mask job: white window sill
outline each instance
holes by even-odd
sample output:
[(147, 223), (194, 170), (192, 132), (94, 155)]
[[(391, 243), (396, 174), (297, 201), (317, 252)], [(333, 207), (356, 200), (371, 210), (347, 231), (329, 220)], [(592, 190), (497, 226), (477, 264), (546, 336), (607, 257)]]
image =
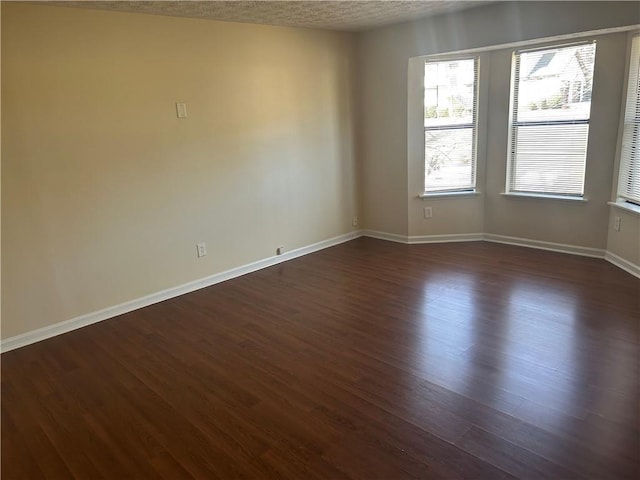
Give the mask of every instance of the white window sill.
[(623, 200), (618, 200), (614, 202), (608, 202), (608, 205), (612, 206), (616, 208), (635, 215), (640, 216), (640, 206), (627, 202)]
[(448, 198), (455, 198), (472, 197), (480, 195), (482, 193), (477, 191), (473, 191), (463, 191), (441, 192), (425, 192), (417, 196), (421, 199)]
[(525, 199), (546, 200), (550, 200), (567, 202), (576, 203), (585, 203), (589, 201), (586, 197), (570, 196), (555, 195), (533, 194), (519, 193), (509, 192), (501, 193), (501, 195), (507, 197)]

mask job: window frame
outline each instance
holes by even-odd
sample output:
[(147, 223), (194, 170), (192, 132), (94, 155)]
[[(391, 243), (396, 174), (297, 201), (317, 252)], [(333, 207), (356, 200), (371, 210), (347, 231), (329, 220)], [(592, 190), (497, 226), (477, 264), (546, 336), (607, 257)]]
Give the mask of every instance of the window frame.
[[(422, 115), (422, 134), (423, 144), (422, 153), (423, 191), (420, 198), (449, 196), (472, 195), (477, 193), (478, 136), (478, 127), (480, 95), (480, 54), (467, 54), (465, 55), (456, 55), (424, 57), (422, 64), (422, 97), (423, 103), (421, 107)], [(472, 123), (459, 123), (433, 126), (424, 126), (426, 89), (424, 85), (426, 76), (425, 71), (427, 64), (434, 64), (460, 61), (473, 60), (474, 64), (473, 106)], [(429, 131), (458, 130), (472, 128), (471, 153), (472, 151), (471, 166), (472, 185), (468, 187), (427, 189), (426, 147), (427, 149), (426, 134)]]
[[(518, 100), (517, 95), (520, 90), (518, 86), (521, 54), (593, 44), (596, 49), (596, 39), (590, 38), (584, 38), (576, 41), (557, 43), (549, 43), (527, 46), (513, 50), (512, 57), (509, 106), (508, 117), (508, 139), (505, 184), (505, 195), (547, 199), (555, 199), (577, 201), (586, 201), (585, 194), (586, 175), (589, 143), (589, 128), (587, 128), (583, 174), (580, 194), (572, 193), (549, 192), (522, 190), (511, 188), (515, 183), (514, 177), (515, 173), (514, 168), (517, 153), (516, 146), (517, 127), (564, 125), (585, 125), (590, 126), (591, 118), (591, 104), (589, 108), (589, 119), (566, 119), (531, 121), (517, 121), (518, 109)], [(592, 74), (592, 92), (593, 90), (593, 76), (595, 76), (595, 53), (594, 55), (594, 66)], [(584, 95), (584, 84), (583, 86), (581, 96)]]
[[(637, 197), (628, 193), (628, 189), (623, 186), (631, 183), (639, 185), (635, 187), (640, 191), (640, 161), (633, 158), (627, 161), (625, 157), (626, 150), (625, 145), (625, 131), (628, 124), (636, 124), (636, 129), (640, 130), (640, 73), (640, 58), (634, 59), (634, 53), (640, 57), (640, 31), (630, 32), (628, 52), (626, 59), (626, 69), (625, 88), (622, 100), (620, 127), (620, 137), (618, 147), (618, 173), (616, 189), (616, 205), (640, 214), (640, 193)], [(632, 134), (631, 146), (629, 150), (629, 156), (634, 148), (636, 152), (640, 150), (640, 131), (635, 136)], [(629, 107), (635, 108), (634, 114), (629, 115)]]

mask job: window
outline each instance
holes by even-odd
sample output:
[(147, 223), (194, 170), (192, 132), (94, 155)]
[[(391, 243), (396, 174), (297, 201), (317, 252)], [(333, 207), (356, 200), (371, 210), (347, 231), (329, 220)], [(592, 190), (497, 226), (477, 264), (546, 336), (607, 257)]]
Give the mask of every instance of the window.
[(426, 61), (424, 73), (424, 94), (425, 176), (424, 187), (425, 193), (442, 192), (471, 191), (475, 189), (476, 166), (477, 94), (478, 62), (475, 58), (441, 61)]
[(623, 127), (621, 155), (620, 162), (620, 174), (618, 184), (618, 196), (622, 200), (640, 205), (640, 36), (634, 36), (632, 42), (629, 77)]
[(507, 179), (507, 192), (540, 195), (579, 197), (583, 196), (595, 53), (595, 42), (590, 42), (542, 49), (516, 51), (513, 59), (509, 157)]

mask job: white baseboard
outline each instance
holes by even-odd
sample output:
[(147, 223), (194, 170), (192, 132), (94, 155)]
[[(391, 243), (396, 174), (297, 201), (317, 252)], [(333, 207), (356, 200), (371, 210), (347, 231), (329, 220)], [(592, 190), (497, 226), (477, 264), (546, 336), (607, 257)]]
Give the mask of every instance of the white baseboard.
[(607, 251), (604, 258), (609, 262), (636, 277), (640, 279), (640, 266), (626, 260), (608, 251)]
[(542, 241), (530, 239), (493, 234), (485, 234), (482, 236), (485, 241), (539, 249), (576, 255), (598, 258), (605, 258), (605, 250), (588, 247)]
[(188, 293), (265, 268), (345, 242), (350, 241), (363, 235), (359, 230), (342, 235), (293, 250), (277, 256), (271, 257), (209, 276), (117, 305), (83, 315), (45, 327), (5, 339), (0, 342), (0, 349), (2, 353), (62, 334), (126, 313)]
[(522, 238), (494, 234), (480, 233), (441, 235), (415, 236), (405, 236), (378, 231), (362, 230), (361, 236), (408, 244), (432, 243), (478, 241), (484, 241), (545, 250), (568, 254), (604, 259), (640, 279), (640, 266), (626, 260), (608, 251), (601, 249)]
[(254, 262), (130, 301), (22, 334), (2, 340), (0, 344), (0, 351), (5, 352), (37, 342), (166, 300), (293, 259), (302, 256), (364, 236), (400, 243), (409, 244), (475, 241), (481, 240), (584, 256), (602, 258), (640, 279), (640, 267), (610, 252), (600, 249), (534, 240), (493, 234), (463, 234), (416, 236), (411, 237), (370, 230), (363, 230), (353, 232), (329, 239), (276, 256)]
[(409, 237), (401, 235), (371, 230), (362, 230), (361, 232), (362, 236), (364, 236), (377, 239), (390, 241), (398, 243), (409, 243)]
[(395, 242), (397, 243), (412, 244), (435, 243), (461, 242), (472, 241), (481, 241), (484, 235), (480, 233), (462, 234), (430, 235), (416, 236), (406, 236), (379, 231), (367, 230), (362, 230), (362, 236)]
[(436, 243), (464, 242), (475, 241), (483, 241), (483, 233), (470, 233), (468, 234), (458, 234), (438, 235), (434, 235), (412, 236), (408, 237), (408, 243), (413, 244)]
[(593, 257), (598, 258), (604, 258), (605, 254), (605, 250), (579, 246), (528, 239), (494, 234), (480, 233), (452, 234), (438, 235), (406, 236), (379, 231), (363, 230), (360, 235), (363, 236), (400, 243), (410, 244), (433, 243), (465, 242), (472, 241), (485, 241), (541, 249), (563, 253)]

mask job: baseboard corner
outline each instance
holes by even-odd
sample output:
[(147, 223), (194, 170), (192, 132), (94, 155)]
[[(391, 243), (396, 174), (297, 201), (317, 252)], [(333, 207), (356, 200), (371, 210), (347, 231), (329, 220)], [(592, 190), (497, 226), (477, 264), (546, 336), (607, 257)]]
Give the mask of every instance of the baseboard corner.
[(640, 266), (628, 261), (621, 257), (607, 250), (605, 253), (604, 259), (610, 263), (632, 275), (640, 279)]
[(4, 353), (19, 348), (53, 337), (136, 310), (225, 281), (305, 255), (355, 239), (364, 235), (361, 230), (357, 230), (331, 238), (275, 256), (267, 258), (189, 282), (93, 312), (4, 339), (0, 340), (0, 352)]
[(406, 244), (409, 243), (409, 237), (401, 235), (384, 232), (380, 231), (370, 230), (362, 230), (362, 236), (376, 239), (389, 241), (397, 243), (402, 243)]

